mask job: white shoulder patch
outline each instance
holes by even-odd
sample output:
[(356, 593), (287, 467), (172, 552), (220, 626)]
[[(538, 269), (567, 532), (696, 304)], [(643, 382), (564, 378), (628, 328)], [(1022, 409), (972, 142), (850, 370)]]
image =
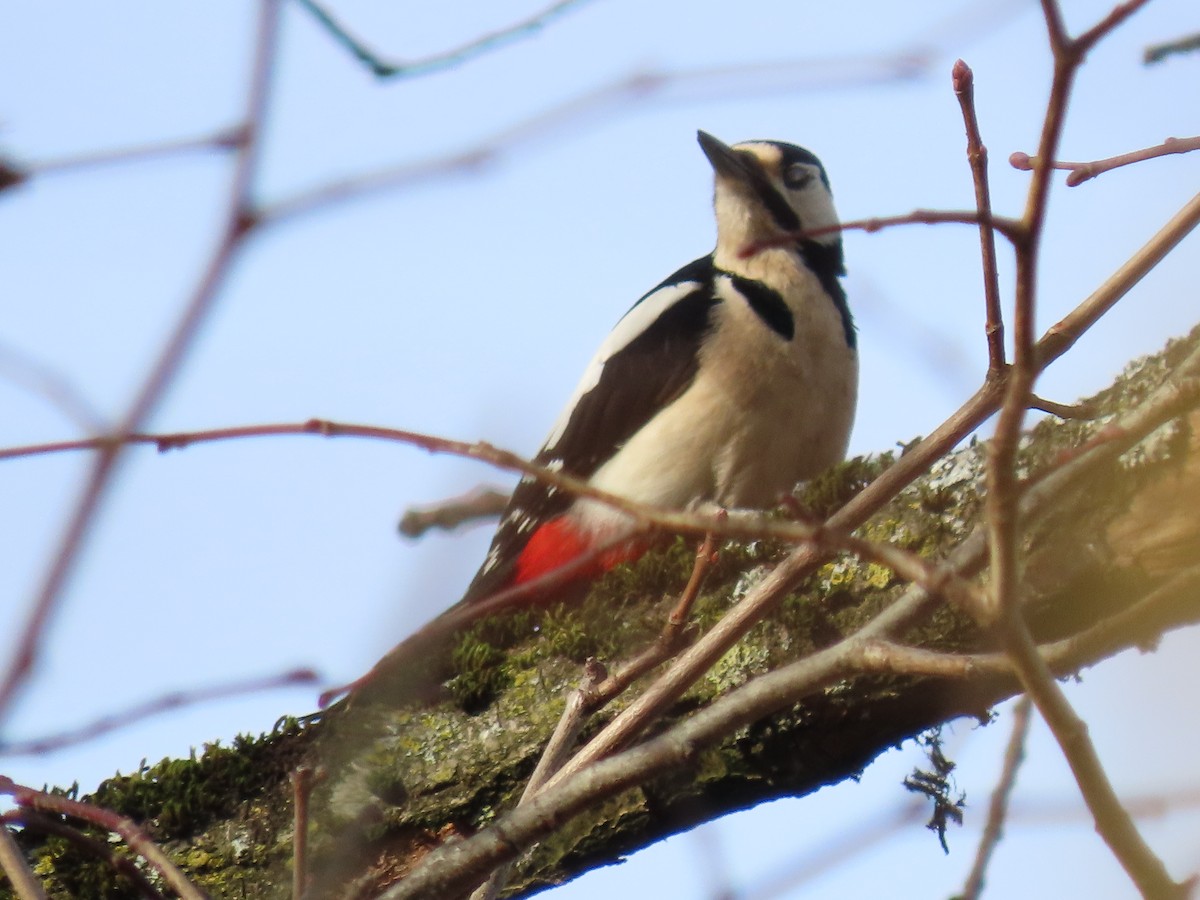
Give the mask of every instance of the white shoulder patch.
[(622, 350), (649, 328), (668, 309), (677, 302), (698, 289), (702, 285), (697, 281), (684, 281), (663, 287), (646, 296), (625, 314), (605, 339), (587, 366), (569, 401), (553, 427), (543, 449), (550, 450), (555, 447), (565, 432), (573, 412), (581, 399), (599, 384), (605, 363), (615, 354)]

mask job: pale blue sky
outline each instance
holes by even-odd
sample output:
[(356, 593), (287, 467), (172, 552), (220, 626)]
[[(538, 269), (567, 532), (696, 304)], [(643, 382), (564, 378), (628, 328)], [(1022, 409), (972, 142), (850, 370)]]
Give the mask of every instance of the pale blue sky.
[[(998, 211), (1019, 213), (1028, 176), (1006, 166), (1009, 152), (1035, 149), (1050, 64), (1034, 2), (820, 3), (596, 0), (529, 39), (429, 79), (377, 83), (294, 6), (287, 5), (260, 187), (265, 202), (362, 170), (465, 150), (531, 116), (639, 72), (801, 64), (673, 83), (646, 101), (620, 100), (550, 128), (473, 174), (436, 178), (287, 223), (253, 239), (153, 425), (162, 431), (322, 417), (416, 429), (534, 452), (597, 343), (639, 294), (712, 245), (711, 172), (693, 137), (700, 127), (730, 142), (767, 137), (806, 145), (825, 161), (843, 219), (973, 204), (960, 115), (948, 79), (957, 55), (972, 64)], [(394, 533), (401, 510), (501, 478), (479, 465), (390, 445), (280, 438), (209, 446), (166, 455), (133, 451), (52, 624), (41, 664), (11, 726), (14, 739), (59, 730), (167, 691), (314, 666), (333, 684), (356, 677), (400, 637), (455, 600), (484, 553), (488, 528), (406, 542)], [(198, 155), (44, 178), (0, 198), (0, 340), (69, 377), (103, 416), (116, 417), (131, 397), (211, 249), (230, 171), (226, 159)], [(47, 4), (0, 3), (0, 150), (27, 161), (206, 132), (239, 115), (254, 19), (245, 0)], [(848, 293), (860, 327), (863, 390), (851, 452), (881, 450), (930, 430), (972, 390), (985, 365), (976, 233), (955, 226), (847, 234)], [(567, 899), (638, 893), (656, 871), (680, 896), (707, 898), (705, 860), (718, 859), (734, 883), (751, 885), (847, 822), (869, 822), (905, 799), (898, 781), (920, 758), (910, 746), (883, 759), (862, 782), (711, 825), (709, 843), (690, 836), (553, 893)], [(1063, 156), (1097, 158), (1198, 131), (1200, 57), (1143, 68), (1143, 46), (1197, 30), (1197, 8), (1187, 0), (1156, 0), (1091, 55), (1072, 105)], [(1042, 325), (1073, 307), (1189, 197), (1200, 182), (1200, 156), (1153, 161), (1053, 195), (1043, 266)], [(1194, 748), (1195, 716), (1163, 726), (1153, 702), (1162, 680), (1195, 679), (1194, 636), (1171, 639), (1162, 653), (1101, 667), (1074, 690), (1116, 778), (1136, 790), (1168, 789), (1197, 775), (1189, 759), (1166, 756), (1147, 769), (1138, 735)], [(313, 709), (315, 691), (297, 690), (197, 707), (49, 757), (0, 759), (0, 769), (24, 782), (94, 785), (106, 775)], [(864, 896), (881, 874), (892, 897), (945, 896), (962, 884), (1007, 727), (958, 726), (960, 774), (973, 808), (947, 859), (921, 828), (910, 828), (876, 853), (783, 896)], [(1104, 386), (1124, 363), (1196, 322), (1197, 244), (1194, 236), (1046, 377), (1039, 392), (1066, 401)], [(82, 455), (12, 461), (0, 466), (1, 633), (10, 634), (23, 615), (87, 465)], [(1014, 828), (998, 856), (994, 895), (1130, 897), (1132, 890), (1083, 819), (1071, 829)], [(354, 30), (398, 56), (430, 53), (528, 13), (537, 3), (377, 4), (348, 0), (331, 4)], [(77, 428), (42, 399), (0, 378), (0, 445), (75, 437)], [(1200, 816), (1178, 814), (1147, 831), (1180, 876), (1200, 866)], [(1070, 778), (1040, 731), (1017, 797), (1072, 799)], [(928, 74), (877, 83), (881, 58), (919, 53)], [(1108, 4), (1082, 0), (1067, 11), (1075, 28), (1100, 18)]]

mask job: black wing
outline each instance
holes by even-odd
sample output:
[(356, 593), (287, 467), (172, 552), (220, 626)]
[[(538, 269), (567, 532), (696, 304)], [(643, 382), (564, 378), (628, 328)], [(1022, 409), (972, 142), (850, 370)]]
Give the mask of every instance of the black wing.
[[(697, 370), (700, 344), (711, 325), (712, 309), (718, 302), (714, 292), (714, 268), (711, 256), (689, 263), (641, 298), (619, 323), (591, 363), (565, 422), (561, 422), (534, 460), (587, 479), (657, 412), (690, 387)], [(539, 525), (566, 511), (574, 497), (527, 477), (520, 480), (493, 539), (487, 558), (468, 589), (463, 602), (484, 598), (508, 586), (515, 561)]]

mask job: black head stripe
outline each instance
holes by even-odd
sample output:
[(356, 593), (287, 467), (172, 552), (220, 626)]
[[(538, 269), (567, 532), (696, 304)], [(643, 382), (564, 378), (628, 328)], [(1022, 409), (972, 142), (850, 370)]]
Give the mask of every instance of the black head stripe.
[(780, 195), (767, 177), (757, 156), (748, 150), (738, 150), (737, 153), (744, 154), (748, 161), (748, 182), (778, 227), (784, 231), (799, 231), (801, 224), (799, 218), (785, 198)]

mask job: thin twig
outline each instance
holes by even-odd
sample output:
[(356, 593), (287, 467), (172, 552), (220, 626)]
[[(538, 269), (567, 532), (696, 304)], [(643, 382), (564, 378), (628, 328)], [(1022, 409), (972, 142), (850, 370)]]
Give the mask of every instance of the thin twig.
[(21, 900), (47, 900), (47, 896), (41, 885), (31, 870), (23, 853), (13, 837), (6, 822), (0, 824), (0, 873), (6, 876), (16, 896)]
[(398, 526), (400, 533), (409, 538), (418, 538), (431, 529), (453, 530), (464, 524), (496, 518), (505, 510), (511, 493), (492, 488), (480, 486), (464, 494), (426, 506), (412, 507), (404, 511)]
[[(658, 719), (683, 693), (754, 626), (775, 608), (793, 587), (823, 560), (826, 554), (809, 544), (799, 548), (784, 560), (638, 697), (595, 736), (560, 774), (564, 779), (624, 746), (652, 722)], [(979, 390), (964, 406), (830, 518), (827, 527), (847, 532), (857, 527), (986, 419), (999, 404), (1000, 385), (990, 383)]]
[[(467, 442), (401, 429), (313, 419), (302, 423), (265, 424), (162, 434), (125, 434), (124, 444), (151, 444), (163, 452), (205, 443), (274, 436), (353, 437), (406, 443), (428, 451), (479, 460), (500, 468), (520, 472), (548, 485), (609, 506), (628, 514), (635, 528), (631, 533), (544, 576), (545, 581), (528, 582), (469, 605), (473, 618), (511, 608), (518, 601), (575, 578), (614, 550), (639, 539), (639, 533), (652, 528), (667, 532), (746, 539), (769, 539), (792, 543), (818, 544), (827, 550), (842, 549), (887, 566), (917, 583), (935, 582), (957, 600), (968, 604), (973, 590), (969, 585), (939, 582), (946, 575), (917, 554), (889, 544), (866, 541), (851, 534), (851, 529), (832, 520), (828, 523), (771, 519), (757, 514), (711, 515), (663, 508), (636, 502), (596, 487), (564, 471), (543, 466), (485, 442)], [(0, 459), (85, 450), (104, 451), (115, 438), (104, 437), (0, 449)], [(884, 477), (898, 468), (892, 465)]]
[(406, 61), (386, 61), (355, 37), (315, 0), (297, 0), (330, 34), (336, 41), (380, 78), (410, 78), (438, 72), (466, 62), (473, 58), (522, 38), (533, 36), (554, 19), (583, 4), (588, 0), (559, 0), (545, 9), (501, 29), (487, 33), (458, 46), (421, 59)]
[(70, 173), (98, 167), (142, 162), (197, 152), (216, 151), (220, 152), (237, 150), (244, 144), (245, 136), (240, 127), (230, 127), (200, 135), (131, 146), (93, 151), (56, 158), (38, 160), (21, 167), (22, 174), (29, 178)]
[(208, 900), (207, 895), (190, 881), (165, 854), (132, 820), (105, 809), (62, 796), (45, 793), (16, 783), (6, 776), (0, 775), (0, 794), (10, 795), (18, 805), (36, 810), (69, 816), (83, 820), (121, 837), (130, 850), (142, 857), (183, 900)]
[(321, 770), (302, 763), (292, 772), (293, 800), (293, 863), (292, 900), (301, 900), (307, 888), (308, 873), (309, 802), (312, 790), (325, 774)]
[(1073, 404), (1066, 404), (1046, 399), (1035, 394), (1031, 394), (1029, 408), (1045, 412), (1066, 420), (1089, 420), (1096, 418), (1097, 410), (1093, 404), (1084, 402)]
[(1143, 56), (1143, 62), (1148, 65), (1160, 62), (1170, 56), (1200, 50), (1200, 33), (1170, 41), (1148, 46), (1145, 50)]
[(12, 346), (0, 342), (0, 376), (17, 385), (43, 398), (84, 433), (93, 434), (105, 432), (109, 426), (81, 390), (66, 377), (46, 363)]
[(1047, 329), (1037, 346), (1038, 369), (1042, 370), (1054, 359), (1061, 357), (1084, 334), (1189, 234), (1200, 224), (1200, 193), (1197, 193), (1141, 248), (1125, 262), (1094, 292), (1061, 320)]
[(520, 149), (551, 136), (579, 135), (581, 122), (602, 121), (602, 114), (617, 110), (627, 112), (632, 107), (663, 98), (664, 93), (681, 100), (710, 95), (719, 88), (723, 96), (760, 93), (763, 80), (768, 79), (775, 89), (826, 90), (852, 85), (888, 83), (920, 74), (927, 64), (904, 52), (890, 58), (858, 57), (747, 66), (652, 70), (639, 71), (502, 128), (458, 152), (410, 162), (388, 165), (306, 189), (275, 202), (261, 211), (263, 224), (276, 224), (386, 191), (418, 185), (427, 186), (438, 179), (478, 174)]
[(17, 808), (0, 815), (0, 820), (44, 834), (60, 837), (103, 861), (133, 884), (141, 900), (164, 900), (162, 893), (154, 886), (130, 856), (117, 852), (107, 843), (96, 839), (69, 825), (60, 817), (49, 815), (32, 810)]
[(31, 674), (40, 653), (41, 642), (65, 584), (76, 563), (96, 515), (111, 486), (124, 445), (123, 437), (138, 430), (157, 408), (214, 304), (234, 256), (256, 221), (251, 194), (259, 159), (259, 134), (263, 120), (278, 28), (279, 0), (260, 0), (257, 39), (249, 86), (244, 126), (239, 131), (239, 140), (224, 228), (218, 245), (172, 333), (109, 442), (97, 455), (84, 487), (67, 522), (17, 640), (15, 653), (0, 681), (0, 724), (12, 710), (16, 695)]
[(888, 228), (917, 224), (931, 225), (944, 224), (965, 224), (986, 228), (991, 232), (998, 232), (1013, 242), (1021, 236), (1020, 222), (1010, 218), (973, 210), (950, 210), (918, 209), (906, 214), (850, 220), (833, 225), (793, 232), (787, 232), (746, 245), (739, 252), (739, 257), (748, 258), (769, 249), (791, 246), (798, 240), (814, 238), (833, 233), (849, 231), (862, 231), (866, 233), (875, 233)]
[[(1168, 155), (1186, 153), (1200, 149), (1200, 136), (1186, 138), (1167, 137), (1161, 144), (1103, 159), (1083, 162), (1054, 161), (1050, 164), (1053, 169), (1069, 171), (1066, 181), (1067, 186), (1076, 186), (1108, 171), (1135, 163)], [(1025, 171), (1032, 170), (1039, 162), (1039, 157), (1020, 152), (1014, 152), (1009, 159), (1010, 163), (1014, 168)]]
[(214, 687), (172, 692), (121, 711), (105, 715), (74, 729), (23, 741), (0, 741), (0, 756), (11, 757), (41, 755), (93, 740), (104, 735), (166, 712), (219, 699), (224, 699), (282, 688), (310, 685), (320, 682), (319, 676), (310, 669), (300, 669), (274, 676)]
[(1053, 733), (1077, 781), (1102, 837), (1144, 895), (1155, 897), (1182, 896), (1182, 888), (1172, 881), (1165, 867), (1146, 844), (1117, 797), (1082, 722), (1074, 712), (1038, 651), (1017, 602), (1020, 595), (1017, 515), (1016, 454), (1022, 423), (1038, 370), (1034, 334), (1036, 302), (1036, 273), (1052, 169), (1048, 162), (1055, 159), (1074, 77), (1089, 47), (1144, 3), (1138, 0), (1115, 7), (1101, 23), (1073, 41), (1066, 35), (1056, 2), (1043, 0), (1047, 29), (1054, 54), (1054, 74), (1037, 156), (1042, 162), (1034, 166), (1023, 220), (1024, 240), (1017, 243), (1017, 278), (1014, 323), (1014, 361), (995, 433), (988, 454), (986, 511), (991, 563), (992, 619), (999, 627), (1002, 640), (1025, 689)]
[(967, 155), (973, 179), (977, 208), (980, 219), (979, 226), (986, 314), (985, 331), (988, 353), (990, 377), (999, 377), (1006, 364), (1003, 313), (1001, 306), (998, 268), (994, 230), (984, 223), (993, 218), (988, 177), (988, 151), (982, 140), (975, 108), (973, 71), (960, 59), (953, 65), (952, 82), (963, 116), (967, 139)]
[(714, 532), (707, 532), (698, 548), (692, 573), (678, 602), (668, 617), (668, 627), (677, 631), (683, 627), (697, 598), (711, 568), (717, 558)]
[(1024, 757), (1025, 742), (1031, 716), (1031, 703), (1028, 697), (1023, 697), (1014, 705), (1012, 730), (1004, 757), (1002, 772), (991, 798), (987, 819), (974, 862), (959, 900), (977, 900), (982, 893), (987, 867), (993, 853), (1001, 838), (1011, 796), (1016, 780), (1017, 772)]
[(1172, 880), (1165, 866), (1145, 842), (1116, 793), (1087, 733), (1087, 726), (1074, 711), (1038, 651), (1022, 619), (1013, 616), (1004, 629), (1005, 646), (1019, 673), (1022, 683), (1055, 737), (1073, 773), (1095, 822), (1098, 831), (1145, 898), (1185, 898), (1185, 888)]
[[(590, 659), (586, 661), (583, 681), (568, 697), (562, 714), (518, 802), (518, 806), (528, 802), (561, 767), (577, 742), (578, 736), (590, 716), (597, 708), (594, 702), (595, 691), (608, 675), (604, 666), (594, 659)], [(494, 900), (507, 882), (512, 865), (507, 864), (498, 868), (472, 896), (471, 900)]]

